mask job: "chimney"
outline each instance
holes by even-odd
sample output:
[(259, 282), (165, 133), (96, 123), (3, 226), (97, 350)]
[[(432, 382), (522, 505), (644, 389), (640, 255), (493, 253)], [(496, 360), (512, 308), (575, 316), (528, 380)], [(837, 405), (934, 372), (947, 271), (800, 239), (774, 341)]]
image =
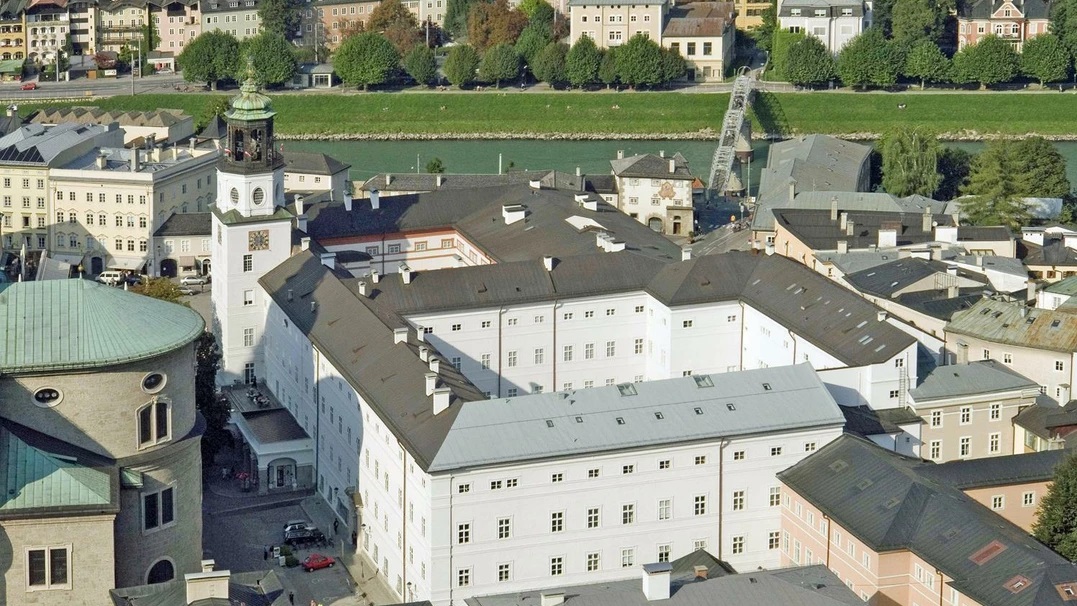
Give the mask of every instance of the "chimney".
[(441, 174), (437, 174), (436, 179), (436, 187), (440, 188), (442, 186), (443, 182), (443, 175)]
[(380, 206), (380, 194), (379, 190), (375, 189), (370, 191), (369, 196), (370, 201), (372, 210), (379, 210)]
[(436, 387), (438, 375), (432, 372), (428, 372), (424, 374), (425, 378), (425, 392), (427, 396), (432, 396)]
[(1069, 402), (1070, 398), (1070, 385), (1065, 383), (1058, 386), (1060, 391), (1059, 400), (1059, 405), (1063, 406)]
[(370, 273), (372, 282), (376, 285), (380, 280), (380, 275), (376, 269), (372, 269)]
[(293, 290), (288, 288), (286, 297), (289, 302), (293, 300)]
[(211, 559), (204, 559), (200, 561), (201, 572), (213, 572), (215, 565), (215, 560)]
[(196, 145), (196, 141), (195, 137), (191, 137), (189, 140), (189, 150), (192, 154), (195, 150)]
[(399, 272), (401, 276), (402, 283), (406, 285), (410, 284), (413, 278), (413, 272), (407, 264), (402, 262), (399, 266)]
[(877, 310), (877, 321), (882, 322), (886, 321), (887, 317), (887, 312), (883, 310)]
[(541, 188), (541, 181), (536, 179), (534, 180), (530, 180), (529, 183), (529, 187), (534, 190), (540, 190)]
[(957, 275), (957, 267), (955, 266), (950, 266), (946, 268), (946, 272), (948, 276), (956, 277)]
[(624, 159), (624, 150), (617, 150), (617, 159)]
[(368, 286), (366, 281), (359, 280), (358, 285), (358, 290), (360, 295), (365, 297), (368, 296)]
[(540, 593), (540, 606), (560, 606), (565, 603), (565, 594), (562, 592), (551, 593)]
[(350, 194), (344, 193), (344, 204), (346, 212), (352, 212), (353, 208), (353, 202), (352, 198)]
[(671, 577), (672, 565), (668, 562), (662, 562), (643, 565), (642, 582), (642, 590), (647, 601), (666, 600), (670, 598), (671, 588)]
[(582, 175), (582, 171), (580, 166), (577, 166), (576, 169), (575, 174), (577, 177), (581, 177)]
[(930, 233), (933, 226), (932, 223), (932, 216), (931, 212), (929, 208), (925, 208), (924, 212), (922, 216), (922, 231), (925, 233)]
[(897, 246), (897, 229), (878, 229), (878, 248), (892, 248)]
[(962, 365), (968, 363), (968, 344), (961, 342), (957, 342), (956, 345), (956, 355), (957, 363)]
[(788, 200), (790, 203), (794, 202), (796, 193), (796, 186), (795, 182), (790, 182), (788, 186)]
[(947, 299), (953, 299), (959, 296), (959, 287), (956, 285), (951, 285), (947, 287)]
[(852, 220), (848, 220), (845, 226), (845, 232), (847, 236), (855, 236), (855, 224)]
[(315, 301), (311, 301), (310, 303), (310, 307), (311, 313), (315, 313), (317, 310), (317, 302)]
[(943, 257), (943, 251), (942, 247), (937, 246), (930, 248), (931, 254), (930, 252), (931, 260), (941, 261)]
[(438, 374), (440, 371), (440, 359), (435, 356), (430, 356), (428, 362), (428, 366), (431, 372)]
[(435, 416), (448, 408), (450, 403), (451, 391), (447, 386), (433, 389), (433, 412)]
[(297, 229), (306, 233), (307, 227), (308, 218), (306, 214), (301, 214), (296, 217), (296, 225)]
[(659, 155), (661, 158), (665, 158), (665, 150), (660, 150)]
[(838, 217), (838, 200), (837, 196), (833, 196), (831, 200), (830, 215), (830, 221), (832, 222), (837, 221)]
[(131, 172), (138, 172), (140, 168), (140, 150), (134, 147), (131, 152), (130, 168)]
[(1034, 280), (1028, 279), (1026, 285), (1026, 302), (1031, 302), (1037, 300), (1037, 284)]
[(428, 346), (423, 345), (418, 348), (420, 360), (425, 363), (428, 363), (429, 359), (429, 354), (430, 350)]
[(669, 172), (670, 174), (674, 174), (676, 170), (676, 166), (675, 159), (670, 159), (669, 162)]
[(102, 150), (96, 158), (96, 165), (97, 169), (101, 170), (105, 170), (107, 166), (107, 156)]
[(848, 212), (841, 212), (840, 215), (839, 229), (843, 232), (847, 229), (848, 219)]
[(385, 178), (385, 186), (387, 186), (391, 185), (392, 181), (392, 177), (390, 173), (386, 173)]
[(333, 269), (335, 268), (335, 253), (331, 252), (324, 252), (320, 254), (320, 259), (322, 264), (328, 268)]
[(848, 240), (838, 240), (837, 243), (837, 253), (844, 254), (848, 253)]
[(547, 272), (551, 272), (554, 267), (555, 259), (551, 256), (547, 255), (543, 257), (543, 264)]
[(393, 334), (394, 344), (406, 343), (408, 336), (408, 332), (409, 332), (407, 327), (398, 327), (393, 329)]
[(6, 116), (8, 117), (12, 117), (15, 115), (16, 107), (13, 105), (8, 105), (6, 108)]
[(203, 600), (219, 599), (227, 602), (229, 595), (229, 587), (230, 571), (209, 571), (185, 574), (184, 579), (186, 587), (186, 603), (189, 604)]
[(305, 215), (305, 205), (303, 196), (297, 194), (294, 199), (296, 210), (296, 215)]
[(145, 149), (150, 150), (154, 149), (156, 146), (156, 133), (150, 133), (144, 138)]
[(692, 256), (692, 252), (691, 248), (683, 248), (681, 257), (682, 257), (681, 261), (686, 261), (691, 260)]
[(954, 226), (945, 226), (939, 225), (934, 228), (934, 240), (947, 243), (954, 244), (957, 242), (957, 237), (958, 227)]
[(301, 239), (301, 250), (305, 251), (310, 249), (311, 237), (304, 237), (302, 238)]
[(769, 256), (770, 256), (775, 254), (775, 245), (772, 243), (768, 242), (765, 246), (765, 254)]
[(525, 219), (526, 213), (526, 209), (521, 205), (514, 204), (510, 205), (503, 205), (502, 210), (503, 218), (506, 225), (510, 225)]

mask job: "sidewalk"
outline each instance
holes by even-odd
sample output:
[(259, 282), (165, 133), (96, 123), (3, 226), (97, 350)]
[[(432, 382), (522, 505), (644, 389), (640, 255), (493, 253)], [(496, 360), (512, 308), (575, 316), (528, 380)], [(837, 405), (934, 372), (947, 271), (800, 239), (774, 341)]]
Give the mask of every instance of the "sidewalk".
[[(358, 604), (377, 606), (388, 604), (397, 604), (403, 602), (392, 590), (388, 580), (380, 572), (374, 563), (361, 551), (357, 552), (343, 533), (334, 537), (335, 545), (333, 554), (346, 568), (357, 587), (356, 594), (359, 598)], [(319, 495), (315, 494), (302, 499), (300, 506), (317, 527), (326, 530), (330, 535), (336, 515)]]

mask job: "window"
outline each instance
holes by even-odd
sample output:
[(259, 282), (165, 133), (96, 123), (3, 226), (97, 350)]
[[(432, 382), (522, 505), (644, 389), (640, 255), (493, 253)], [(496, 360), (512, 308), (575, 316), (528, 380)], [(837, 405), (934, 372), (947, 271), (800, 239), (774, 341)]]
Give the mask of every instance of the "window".
[(470, 543), (471, 535), (471, 523), (462, 523), (458, 525), (457, 533), (458, 535), (458, 544), (466, 544)]
[(463, 330), (462, 329), (462, 325), (458, 323), (456, 323), (451, 325), (451, 331), (455, 332)]
[(694, 497), (694, 515), (699, 516), (706, 514), (707, 504), (707, 497), (704, 495), (698, 495)]
[(990, 406), (990, 420), (999, 420), (1001, 411), (1001, 404), (997, 403), (992, 403)]
[(27, 551), (27, 585), (31, 590), (50, 589), (70, 589), (69, 568), (69, 546), (32, 548)]
[(634, 566), (634, 548), (623, 548), (621, 551), (621, 564), (622, 568), (628, 568)]
[(686, 320), (682, 321), (682, 328), (691, 328), (693, 325), (693, 320)]
[(634, 354), (639, 355), (644, 354), (644, 341), (641, 337), (634, 340)]
[(594, 312), (595, 311), (591, 310), (589, 311), (585, 311), (584, 316), (585, 318), (589, 319), (594, 317)]
[(697, 465), (702, 465), (706, 464), (706, 458), (708, 458), (704, 455), (697, 455), (694, 459), (694, 464)]
[(931, 412), (931, 422), (930, 420), (931, 427), (936, 428), (943, 426), (943, 416), (942, 411), (935, 410)]
[(658, 501), (658, 520), (667, 520), (671, 518), (671, 499), (662, 499)]
[(1028, 507), (1035, 505), (1035, 493), (1031, 491), (1027, 492), (1024, 492), (1022, 496), (1022, 507)]
[(989, 434), (989, 452), (993, 454), (999, 453), (1001, 449), (1000, 445), (1001, 439), (1001, 433), (997, 432), (992, 432), (994, 433)]
[(516, 326), (518, 322), (518, 318), (509, 318), (506, 322), (508, 326)]
[(469, 493), (471, 489), (470, 483), (466, 483), (458, 485), (458, 493), (461, 494)]
[(744, 546), (745, 540), (744, 536), (733, 536), (732, 539), (732, 554), (742, 554), (744, 551)]
[(242, 262), (242, 272), (249, 272), (253, 271), (253, 255), (247, 254), (243, 255)]
[(600, 514), (598, 508), (589, 508), (587, 511), (587, 528), (591, 529), (595, 528), (599, 528), (600, 524)]
[(574, 316), (575, 315), (571, 312), (567, 312), (563, 314), (563, 320), (572, 320)]
[(770, 452), (771, 456), (780, 456), (782, 453), (782, 447), (778, 446), (776, 447), (771, 447)]
[(960, 425), (966, 425), (971, 423), (971, 418), (972, 410), (970, 406), (964, 406), (960, 408)]
[(769, 489), (769, 507), (775, 507), (780, 505), (781, 495), (781, 490), (780, 486), (774, 486)]
[(707, 539), (695, 539), (693, 542), (693, 551), (707, 548)]
[(450, 249), (454, 247), (454, 239), (451, 238), (447, 239), (441, 239), (441, 249)]
[(772, 550), (779, 548), (780, 535), (780, 531), (772, 531), (768, 533), (768, 549)]
[(555, 533), (564, 531), (564, 512), (555, 512), (551, 514), (551, 532)]
[(895, 399), (899, 397), (900, 391), (898, 390), (890, 390), (889, 393), (889, 398), (891, 399)]
[(511, 538), (511, 518), (499, 518), (497, 521), (497, 533), (498, 539), (504, 539)]
[(746, 456), (746, 451), (742, 450), (737, 450), (739, 451), (734, 451), (733, 456), (733, 461), (738, 461), (745, 460)]
[(554, 483), (559, 483), (563, 481), (563, 474), (561, 473), (555, 473), (551, 475), (551, 482)]
[(607, 341), (606, 346), (606, 357), (615, 357), (615, 349), (616, 348), (615, 341)]
[(635, 504), (624, 504), (622, 507), (622, 524), (626, 525), (634, 523), (635, 519)]
[(168, 440), (170, 433), (169, 421), (170, 417), (170, 404), (166, 399), (156, 399), (142, 408), (137, 412), (139, 446), (147, 446)]
[(254, 337), (255, 328), (243, 328), (243, 343), (244, 347), (253, 347), (255, 338)]
[(1005, 500), (1003, 495), (996, 495), (992, 497), (991, 505), (992, 509), (997, 510), (1003, 509)]
[(550, 576), (559, 576), (563, 574), (563, 557), (561, 556), (550, 557)]
[(170, 487), (157, 492), (142, 495), (143, 509), (143, 530), (152, 530), (169, 526), (175, 522), (174, 507), (174, 489)]
[[(658, 466), (659, 470), (669, 469), (671, 466), (671, 460), (667, 459), (663, 460), (660, 460)], [(659, 414), (661, 413), (657, 413), (655, 414)]]
[(502, 564), (498, 564), (498, 582), (505, 582), (511, 580), (511, 564), (505, 563)]
[(732, 503), (732, 510), (737, 511), (744, 510), (745, 506), (745, 490), (738, 490), (733, 492)]
[(1055, 370), (1058, 371), (1064, 371), (1064, 362), (1060, 360), (1056, 360), (1055, 363)]
[(1011, 353), (1004, 353), (1003, 356), (1003, 363), (1008, 365), (1012, 363), (1013, 359)]
[(982, 355), (982, 359), (986, 360), (990, 360), (991, 358), (991, 354), (990, 350), (986, 349), (984, 349)]
[(544, 363), (544, 348), (536, 348), (534, 351), (534, 362), (537, 366)]
[(929, 458), (933, 460), (937, 460), (941, 458), (941, 440), (932, 440), (930, 443), (930, 451)]
[(964, 457), (969, 456), (971, 448), (971, 437), (961, 437), (959, 444), (959, 456)]
[(667, 544), (658, 545), (657, 550), (657, 562), (670, 562), (671, 545)]
[(600, 553), (596, 552), (586, 554), (586, 571), (591, 572), (596, 571), (600, 569)]
[(469, 568), (467, 569), (459, 569), (457, 572), (457, 587), (466, 587), (470, 586), (471, 574), (471, 569)]
[(486, 353), (480, 355), (480, 365), (481, 369), (485, 370), (490, 368), (491, 360), (491, 354)]
[(502, 488), (503, 486), (503, 481), (501, 480), (490, 481), (490, 489), (493, 490), (498, 490)]
[(515, 367), (517, 364), (517, 351), (509, 351), (507, 355), (507, 367)]
[(589, 343), (585, 345), (585, 359), (594, 359), (594, 343)]

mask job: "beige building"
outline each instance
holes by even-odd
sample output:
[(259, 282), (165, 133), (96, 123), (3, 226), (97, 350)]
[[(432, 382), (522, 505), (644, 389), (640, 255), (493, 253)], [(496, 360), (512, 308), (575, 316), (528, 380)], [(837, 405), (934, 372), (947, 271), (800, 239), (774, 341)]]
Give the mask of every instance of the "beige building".
[(26, 31), (24, 21), (24, 15), (20, 12), (0, 11), (0, 61), (26, 59)]
[(922, 443), (921, 456), (935, 462), (1003, 456), (1014, 453), (1012, 420), (1023, 408), (1034, 404), (1039, 393), (1039, 385), (1015, 372), (996, 360), (984, 360), (960, 365), (939, 366), (924, 378), (919, 386), (909, 391), (909, 405), (924, 422), (921, 431)]
[(325, 154), (302, 152), (285, 151), (282, 155), (286, 164), (284, 171), (284, 184), (285, 192), (308, 192), (325, 191), (340, 192), (351, 186), (348, 177), (350, 166), (339, 161)]
[(824, 563), (859, 596), (872, 606), (1027, 604), (1064, 606), (1068, 601), (1066, 588), (1077, 587), (1077, 572), (1070, 562), (1026, 534), (1054, 467), (1066, 456), (1060, 451), (1004, 457), (985, 461), (962, 461), (937, 465), (898, 455), (861, 438), (845, 435), (820, 449), (810, 457), (777, 475), (781, 482), (782, 516), (780, 536), (773, 544), (781, 550), (783, 566)]
[(226, 31), (241, 41), (247, 38), (257, 35), (262, 29), (257, 7), (257, 0), (205, 0), (201, 6), (201, 32), (216, 30)]
[(735, 10), (732, 2), (693, 2), (674, 6), (668, 10), (668, 18), (662, 31), (661, 46), (678, 51), (685, 59), (688, 70), (687, 79), (691, 81), (721, 81), (732, 65), (736, 32), (734, 24)]
[(153, 111), (139, 112), (105, 111), (93, 106), (43, 108), (32, 113), (27, 119), (28, 123), (51, 126), (63, 123), (94, 124), (108, 125), (115, 122), (123, 131), (124, 135), (123, 144), (142, 143), (150, 139), (155, 143), (173, 143), (187, 139), (194, 134), (194, 118), (181, 110), (171, 109), (160, 109)]
[(570, 0), (569, 5), (570, 31), (570, 44), (574, 44), (583, 35), (591, 37), (599, 48), (608, 48), (624, 44), (635, 35), (641, 33), (659, 43), (668, 7), (666, 0), (645, 0), (639, 4), (624, 4), (617, 0)]
[(618, 159), (610, 161), (618, 193), (616, 205), (618, 209), (657, 232), (673, 235), (685, 235), (694, 229), (694, 214), (692, 194), (692, 184), (695, 178), (690, 172), (686, 159), (679, 153), (667, 158), (664, 152), (657, 156), (652, 154), (642, 154), (625, 158), (622, 152), (618, 152)]
[[(0, 543), (0, 563), (6, 581), (0, 591), (0, 603), (96, 606), (105, 602), (110, 588), (166, 581), (200, 569), (202, 524), (200, 439), (205, 426), (194, 410), (195, 341), (205, 330), (201, 317), (189, 309), (87, 280), (72, 279), (0, 284), (0, 292), (9, 310), (0, 319), (0, 330), (27, 346), (8, 350), (0, 360), (0, 449), (4, 449), (5, 477), (21, 486), (0, 496), (0, 522), (6, 539)], [(56, 339), (46, 326), (80, 334), (78, 339)]]
[[(219, 154), (214, 149), (156, 148), (149, 150), (114, 148), (96, 148), (51, 171), (51, 196), (54, 200), (54, 222), (50, 227), (51, 257), (65, 256), (72, 265), (83, 264), (89, 274), (94, 275), (106, 269), (121, 269), (157, 275), (176, 275), (176, 266), (161, 263), (174, 251), (150, 249), (152, 235), (172, 214), (207, 213), (215, 198), (215, 164)], [(198, 251), (179, 250), (179, 255), (192, 256)]]

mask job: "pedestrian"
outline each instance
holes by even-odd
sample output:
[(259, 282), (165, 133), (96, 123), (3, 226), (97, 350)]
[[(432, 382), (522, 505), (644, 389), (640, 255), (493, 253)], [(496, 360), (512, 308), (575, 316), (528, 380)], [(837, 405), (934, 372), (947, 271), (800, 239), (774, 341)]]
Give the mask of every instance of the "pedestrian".
[(339, 520), (334, 520), (333, 523), (333, 530), (334, 536), (338, 531)]
[(267, 561), (269, 556), (269, 550), (268, 546), (265, 546), (264, 549), (263, 553), (263, 557), (264, 561)]
[(295, 602), (294, 596), (294, 592), (290, 591), (289, 592), (289, 603), (293, 606), (294, 606)]

